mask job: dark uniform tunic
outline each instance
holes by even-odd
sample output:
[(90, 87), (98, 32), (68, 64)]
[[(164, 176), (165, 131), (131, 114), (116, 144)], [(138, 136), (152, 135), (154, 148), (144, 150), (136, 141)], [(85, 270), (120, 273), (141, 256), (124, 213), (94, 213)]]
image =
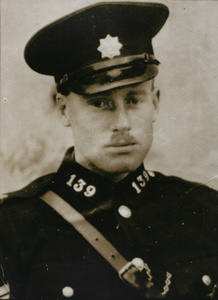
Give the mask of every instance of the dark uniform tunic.
[(77, 300), (92, 299), (145, 299), (137, 290), (128, 286), (118, 277), (117, 273), (87, 241), (68, 223), (56, 212), (39, 198), (41, 194), (50, 189), (59, 195), (86, 217), (128, 261), (136, 257), (141, 257), (149, 266), (154, 286), (161, 292), (165, 291), (165, 299), (217, 299), (216, 285), (218, 280), (217, 201), (217, 192), (205, 186), (185, 181), (175, 177), (167, 177), (159, 173), (147, 172), (142, 165), (124, 179), (116, 184), (84, 168), (75, 162), (72, 157), (72, 149), (70, 149), (56, 174), (51, 174), (38, 179), (22, 190), (10, 194), (1, 206), (0, 214), (1, 280), (10, 284), (12, 299), (73, 299)]

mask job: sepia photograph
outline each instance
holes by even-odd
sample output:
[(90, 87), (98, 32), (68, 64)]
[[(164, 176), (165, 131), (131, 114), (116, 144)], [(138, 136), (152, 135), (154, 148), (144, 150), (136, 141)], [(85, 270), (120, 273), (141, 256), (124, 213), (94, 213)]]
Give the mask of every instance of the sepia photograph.
[(218, 70), (218, 17), (218, 1), (171, 0), (107, 1), (93, 0), (33, 0), (1, 0), (1, 55), (0, 182), (0, 299), (27, 300), (60, 300), (65, 299), (86, 300), (197, 299), (218, 299), (218, 125)]

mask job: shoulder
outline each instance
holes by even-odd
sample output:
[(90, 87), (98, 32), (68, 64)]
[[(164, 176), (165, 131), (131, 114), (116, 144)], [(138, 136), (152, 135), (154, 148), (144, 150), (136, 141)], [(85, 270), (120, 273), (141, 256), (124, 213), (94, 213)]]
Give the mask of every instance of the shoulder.
[(54, 180), (56, 173), (51, 173), (46, 175), (45, 175), (36, 179), (23, 188), (19, 190), (7, 193), (2, 194), (0, 197), (0, 205), (2, 205), (16, 199), (23, 199), (30, 198), (34, 197), (38, 195), (48, 188), (49, 186)]
[(182, 216), (183, 219), (185, 217), (191, 221), (193, 221), (193, 217), (200, 220), (205, 226), (210, 223), (217, 224), (218, 218), (218, 192), (215, 190), (207, 186), (200, 183), (188, 181), (174, 176), (166, 176), (160, 173), (155, 172), (155, 176), (151, 179), (152, 185), (152, 191), (158, 199), (161, 199), (160, 203), (169, 211), (169, 213), (175, 216)]
[(0, 208), (0, 239), (5, 238), (5, 244), (7, 244), (7, 236), (14, 235), (14, 240), (15, 238), (19, 244), (19, 240), (23, 240), (23, 236), (24, 237), (30, 233), (30, 237), (34, 228), (36, 228), (41, 221), (49, 218), (50, 212), (50, 208), (38, 197), (50, 188), (55, 177), (56, 173), (52, 173), (41, 177), (33, 181), (25, 187), (21, 189), (7, 194), (1, 199)]
[(174, 176), (167, 176), (162, 174), (158, 172), (154, 172), (153, 181), (157, 188), (163, 192), (167, 193), (169, 192), (178, 196), (176, 197), (192, 196), (197, 195), (200, 197), (206, 197), (210, 196), (214, 198), (218, 199), (218, 192), (215, 190), (201, 183), (190, 181)]
[(200, 183), (192, 182), (173, 176), (166, 176), (155, 171), (155, 177), (151, 177), (151, 181), (153, 198), (158, 199), (157, 201), (160, 211), (160, 220), (164, 222), (159, 225), (162, 226), (165, 222), (169, 222), (169, 226), (167, 228), (168, 232), (171, 230), (176, 233), (179, 237), (183, 236), (184, 240), (192, 242), (194, 238), (199, 244), (207, 246), (210, 248), (215, 249), (214, 241), (217, 241), (218, 217), (218, 192)]
[(208, 216), (212, 216), (218, 220), (217, 216), (218, 212), (218, 192), (215, 190), (207, 186), (200, 183), (188, 181), (178, 177), (172, 176), (166, 176), (160, 173), (154, 172), (155, 176), (151, 178), (151, 185), (150, 192), (156, 199), (160, 199), (159, 202), (167, 209), (173, 213), (183, 213), (189, 215), (198, 215), (202, 217)]

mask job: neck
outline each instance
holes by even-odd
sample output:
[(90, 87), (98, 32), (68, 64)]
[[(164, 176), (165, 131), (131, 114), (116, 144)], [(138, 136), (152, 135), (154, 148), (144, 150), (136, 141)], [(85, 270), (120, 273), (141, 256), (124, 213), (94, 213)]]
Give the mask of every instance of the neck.
[(116, 183), (120, 181), (128, 175), (130, 173), (125, 172), (121, 172), (111, 173), (106, 172), (102, 170), (98, 170), (97, 168), (94, 168), (90, 169), (90, 170), (98, 174), (107, 178), (113, 182)]
[(128, 172), (108, 172), (104, 170), (100, 169), (95, 165), (91, 163), (87, 164), (85, 164), (82, 162), (75, 159), (76, 162), (87, 169), (97, 174), (109, 179), (110, 180), (115, 183), (119, 182), (120, 181), (124, 178), (130, 173)]

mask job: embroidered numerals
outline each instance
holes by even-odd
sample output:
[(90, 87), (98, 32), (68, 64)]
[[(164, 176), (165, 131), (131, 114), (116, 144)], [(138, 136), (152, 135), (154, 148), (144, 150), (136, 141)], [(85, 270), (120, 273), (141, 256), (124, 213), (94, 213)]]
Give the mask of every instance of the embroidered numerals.
[(90, 186), (87, 186), (85, 191), (84, 194), (86, 197), (90, 197), (93, 196), (96, 192), (96, 188), (92, 185), (88, 185)]
[(149, 177), (146, 171), (144, 169), (143, 174), (139, 175), (136, 179), (137, 179), (137, 182), (132, 182), (132, 187), (136, 190), (137, 194), (140, 194), (142, 190), (141, 188), (144, 188), (146, 185), (146, 181), (149, 181)]
[(65, 183), (71, 187), (73, 182), (76, 177), (76, 176), (74, 173), (72, 176), (71, 174), (70, 180), (67, 182)]
[(84, 195), (87, 197), (91, 197), (96, 194), (96, 190), (95, 186), (91, 185), (86, 186), (88, 185), (87, 184), (83, 179), (79, 179), (76, 183), (73, 184), (74, 180), (75, 180), (76, 176), (74, 173), (70, 178), (68, 182), (66, 182), (67, 185), (74, 188), (73, 189), (77, 192), (81, 192), (84, 191)]
[(83, 191), (84, 187), (86, 186), (86, 182), (82, 179), (79, 179), (78, 182), (73, 185), (73, 189), (77, 192), (79, 192)]

